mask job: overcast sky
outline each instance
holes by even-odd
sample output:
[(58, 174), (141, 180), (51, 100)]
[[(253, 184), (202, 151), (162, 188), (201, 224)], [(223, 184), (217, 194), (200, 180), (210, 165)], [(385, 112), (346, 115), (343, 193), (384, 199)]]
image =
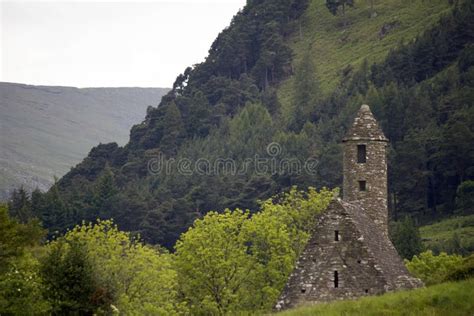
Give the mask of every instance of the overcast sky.
[(246, 0), (187, 0), (124, 1), (120, 2), (104, 1), (0, 1), (0, 81), (15, 82), (40, 85), (55, 85), (85, 87), (171, 87), (174, 80), (186, 67), (203, 61), (211, 44), (221, 30), (230, 24), (232, 17), (245, 5)]

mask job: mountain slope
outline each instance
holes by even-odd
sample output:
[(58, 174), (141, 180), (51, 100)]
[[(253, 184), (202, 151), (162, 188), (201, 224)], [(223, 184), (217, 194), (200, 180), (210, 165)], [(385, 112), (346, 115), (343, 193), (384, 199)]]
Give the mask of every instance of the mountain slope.
[(52, 184), (54, 176), (60, 177), (76, 164), (89, 152), (90, 148), (98, 143), (116, 142), (123, 145), (128, 141), (129, 130), (132, 125), (142, 120), (147, 106), (157, 104), (168, 89), (154, 88), (145, 89), (139, 88), (91, 88), (81, 89), (70, 87), (37, 86), (9, 83), (0, 83), (0, 197), (6, 197), (8, 190), (23, 185), (29, 189), (39, 188), (45, 190)]
[[(356, 2), (356, 8), (347, 8), (345, 16), (331, 16), (322, 0), (305, 1), (289, 0), (251, 0), (213, 43), (205, 62), (186, 69), (175, 81), (172, 92), (163, 97), (159, 107), (148, 111), (145, 120), (132, 128), (127, 146), (102, 145), (93, 149), (87, 157), (67, 174), (42, 198), (44, 203), (34, 209), (49, 229), (61, 231), (82, 220), (113, 217), (122, 229), (140, 233), (146, 241), (161, 244), (171, 249), (179, 236), (195, 220), (210, 210), (233, 208), (258, 210), (258, 202), (292, 186), (335, 187), (341, 185), (341, 140), (355, 112), (362, 103), (368, 103), (391, 142), (389, 161), (390, 215), (395, 219), (406, 214), (425, 220), (448, 214), (458, 207), (456, 197), (458, 185), (474, 177), (474, 106), (474, 21), (474, 0), (457, 1), (451, 5), (445, 1), (375, 1), (376, 17), (369, 18), (367, 2)], [(262, 170), (261, 158), (267, 163)]]
[[(372, 8), (368, 1), (356, 1), (355, 8), (347, 8), (345, 20), (348, 26), (343, 25), (344, 17), (335, 17), (327, 10), (323, 1), (311, 1), (310, 6), (301, 20), (302, 28), (301, 35), (292, 37), (290, 45), (295, 55), (294, 64), (298, 65), (306, 55), (310, 55), (314, 66), (313, 70), (320, 85), (321, 93), (326, 94), (331, 93), (339, 82), (343, 71), (358, 69), (365, 60), (370, 64), (383, 61), (391, 49), (395, 49), (400, 43), (413, 41), (419, 34), (437, 24), (440, 18), (451, 10), (449, 3), (443, 0), (425, 1), (410, 1), (388, 0), (384, 1), (375, 1)], [(291, 107), (294, 93), (294, 76), (284, 82), (279, 89), (279, 96), (284, 108)]]

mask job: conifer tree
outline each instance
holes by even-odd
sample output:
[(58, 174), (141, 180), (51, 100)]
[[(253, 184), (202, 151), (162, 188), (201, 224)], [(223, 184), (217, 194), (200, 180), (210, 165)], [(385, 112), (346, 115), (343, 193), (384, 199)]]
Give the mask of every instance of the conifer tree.
[(165, 112), (161, 122), (160, 121), (163, 133), (163, 136), (160, 142), (159, 148), (164, 154), (168, 156), (172, 156), (176, 154), (178, 146), (179, 145), (183, 135), (184, 128), (180, 111), (177, 106), (175, 102), (172, 102), (166, 106)]

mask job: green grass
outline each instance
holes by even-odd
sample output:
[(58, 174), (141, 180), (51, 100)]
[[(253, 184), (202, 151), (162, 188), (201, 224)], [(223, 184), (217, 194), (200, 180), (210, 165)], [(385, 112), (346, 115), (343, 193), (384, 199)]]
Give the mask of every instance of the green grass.
[(420, 233), (426, 248), (431, 249), (444, 250), (449, 245), (453, 238), (454, 233), (458, 234), (461, 240), (461, 244), (467, 251), (472, 252), (474, 251), (474, 214), (469, 216), (462, 216), (454, 217), (440, 221), (440, 222), (425, 226), (420, 227)]
[[(297, 33), (290, 39), (290, 45), (295, 53), (294, 66), (298, 65), (303, 55), (309, 50), (313, 59), (316, 75), (320, 83), (322, 93), (327, 94), (335, 88), (339, 81), (341, 71), (350, 65), (356, 70), (366, 58), (369, 64), (382, 61), (391, 49), (397, 47), (399, 43), (411, 41), (418, 35), (438, 22), (440, 17), (449, 11), (450, 7), (447, 0), (375, 0), (375, 9), (377, 16), (369, 19), (370, 11), (369, 0), (362, 0), (356, 1), (356, 8), (347, 8), (346, 13), (348, 24), (345, 28), (342, 23), (342, 16), (332, 16), (324, 5), (325, 0), (312, 0), (309, 8), (302, 18), (302, 37)], [(284, 112), (291, 111), (293, 95), (293, 76), (281, 84), (278, 94)], [(381, 39), (379, 33), (383, 25), (395, 21), (399, 22), (399, 26)]]
[(381, 296), (367, 297), (352, 301), (343, 301), (309, 306), (305, 306), (281, 313), (279, 315), (344, 315), (434, 315), (474, 315), (474, 279), (464, 281), (444, 283), (439, 285), (408, 291), (404, 291), (387, 294)]

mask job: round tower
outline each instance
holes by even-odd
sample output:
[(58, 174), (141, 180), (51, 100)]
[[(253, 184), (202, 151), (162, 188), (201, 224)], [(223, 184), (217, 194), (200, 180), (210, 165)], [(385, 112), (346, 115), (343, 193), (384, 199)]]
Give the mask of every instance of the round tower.
[(388, 234), (387, 177), (387, 166), (386, 149), (388, 144), (388, 140), (384, 135), (372, 113), (368, 105), (362, 105), (356, 116), (353, 124), (343, 141), (343, 199), (348, 202), (355, 203), (361, 206), (380, 228), (384, 234)]

